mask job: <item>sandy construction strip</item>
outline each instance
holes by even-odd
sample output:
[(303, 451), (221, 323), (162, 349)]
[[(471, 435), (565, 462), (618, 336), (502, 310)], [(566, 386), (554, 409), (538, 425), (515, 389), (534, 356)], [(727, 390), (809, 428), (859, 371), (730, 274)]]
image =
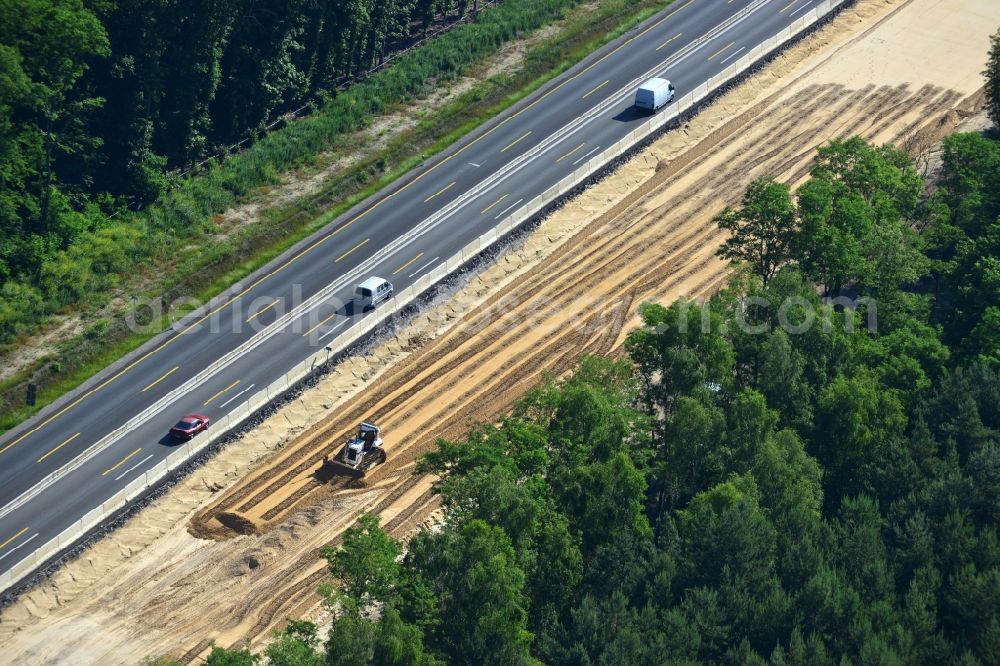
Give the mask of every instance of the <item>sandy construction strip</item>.
[[(749, 180), (768, 174), (795, 183), (803, 178), (816, 146), (834, 137), (855, 134), (920, 150), (929, 147), (977, 108), (988, 34), (1000, 24), (1000, 6), (993, 0), (862, 0), (821, 31), (802, 42), (687, 125), (672, 132), (544, 222), (521, 246), (506, 253), (455, 295), (419, 316), (393, 340), (345, 363), (255, 431), (230, 446), (124, 526), (0, 614), (0, 642), (5, 660), (14, 663), (133, 663), (148, 655), (170, 655), (192, 661), (210, 645), (259, 644), (287, 617), (321, 618), (314, 589), (326, 576), (316, 549), (335, 540), (363, 509), (381, 513), (390, 532), (403, 538), (440, 514), (428, 480), (412, 475), (412, 462), (439, 437), (461, 438), (471, 420), (492, 420), (537, 381), (541, 371), (564, 372), (581, 353), (618, 354), (639, 302), (709, 294), (725, 279), (724, 265), (713, 255), (721, 237), (711, 218), (726, 204), (736, 202)], [(373, 418), (382, 428), (390, 460), (360, 484), (315, 474), (323, 455), (332, 452), (363, 418)]]

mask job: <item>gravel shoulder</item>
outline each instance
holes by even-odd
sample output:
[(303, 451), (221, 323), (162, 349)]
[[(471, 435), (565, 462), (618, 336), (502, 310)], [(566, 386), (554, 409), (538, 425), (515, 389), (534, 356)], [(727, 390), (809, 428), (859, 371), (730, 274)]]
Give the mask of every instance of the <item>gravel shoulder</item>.
[[(724, 238), (711, 220), (725, 205), (735, 203), (750, 180), (768, 175), (793, 184), (803, 180), (816, 147), (832, 138), (854, 135), (902, 146), (914, 154), (931, 154), (941, 138), (964, 122), (973, 124), (982, 105), (981, 75), (989, 35), (1000, 22), (1000, 8), (994, 0), (861, 0), (830, 24), (793, 47), (685, 125), (666, 134), (599, 183), (573, 199), (471, 279), (439, 297), (394, 336), (345, 361), (260, 426), (233, 443), (115, 531), (0, 613), (0, 644), (9, 663), (135, 663), (145, 657), (164, 655), (190, 662), (207, 653), (211, 643), (260, 646), (289, 616), (325, 621), (315, 589), (327, 576), (316, 549), (337, 539), (362, 511), (377, 511), (390, 532), (402, 539), (441, 518), (431, 479), (413, 474), (414, 460), (440, 437), (460, 439), (471, 421), (496, 419), (545, 372), (566, 372), (581, 353), (618, 354), (641, 300), (669, 303), (679, 296), (705, 297), (726, 281), (726, 266), (713, 253)], [(332, 452), (365, 417), (382, 426), (389, 459), (361, 483), (316, 474), (323, 455)]]

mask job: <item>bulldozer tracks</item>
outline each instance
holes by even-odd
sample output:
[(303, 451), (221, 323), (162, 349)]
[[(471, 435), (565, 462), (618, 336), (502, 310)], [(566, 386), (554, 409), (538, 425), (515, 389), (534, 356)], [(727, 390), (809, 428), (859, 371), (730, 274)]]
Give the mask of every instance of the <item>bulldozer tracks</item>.
[[(357, 488), (348, 478), (323, 479), (316, 473), (324, 455), (331, 455), (357, 423), (366, 419), (379, 423), (386, 431), (389, 461), (370, 471), (363, 484), (393, 495), (408, 485), (410, 474), (400, 474), (439, 439), (460, 439), (472, 421), (490, 422), (500, 416), (538, 380), (540, 371), (560, 374), (570, 369), (580, 354), (610, 354), (619, 345), (640, 301), (666, 291), (697, 298), (711, 293), (725, 282), (713, 250), (724, 238), (704, 210), (718, 211), (743, 189), (733, 184), (764, 175), (794, 181), (805, 177), (816, 145), (829, 136), (829, 126), (801, 123), (802, 115), (828, 115), (838, 136), (879, 135), (911, 113), (915, 97), (934, 107), (952, 108), (960, 99), (955, 92), (927, 86), (915, 92), (904, 86), (869, 86), (853, 92), (834, 85), (806, 87), (787, 104), (788, 110), (777, 121), (761, 125), (759, 107), (732, 119), (677, 159), (658, 162), (655, 174), (553, 252), (543, 265), (514, 279), (506, 288), (464, 313), (449, 331), (419, 348), (402, 364), (385, 372), (373, 387), (345, 403), (335, 417), (302, 434), (264, 472), (253, 474), (196, 516), (190, 528), (196, 534), (221, 538), (269, 529), (302, 507)], [(698, 180), (685, 179), (685, 173), (725, 154), (734, 168), (714, 170)], [(912, 135), (925, 121), (913, 120), (899, 134)], [(728, 138), (749, 134), (752, 138), (734, 147)]]
[[(32, 654), (60, 661), (56, 643), (72, 644), (73, 654), (109, 655), (113, 648), (133, 659), (143, 654), (179, 656), (187, 664), (205, 658), (213, 640), (223, 646), (253, 645), (256, 650), (287, 617), (326, 622), (315, 588), (330, 579), (326, 563), (317, 553), (326, 544), (336, 545), (361, 512), (377, 512), (390, 534), (404, 541), (444, 515), (431, 478), (414, 474), (416, 460), (440, 438), (462, 440), (471, 422), (494, 422), (546, 372), (557, 376), (571, 369), (581, 353), (625, 357), (622, 342), (638, 321), (637, 306), (647, 299), (667, 304), (679, 296), (705, 297), (726, 284), (726, 270), (713, 253), (723, 238), (712, 219), (726, 205), (736, 204), (750, 180), (765, 176), (796, 184), (806, 177), (816, 147), (832, 138), (860, 135), (878, 143), (892, 142), (914, 155), (930, 147), (981, 106), (982, 92), (960, 93), (921, 83), (947, 79), (863, 71), (872, 55), (911, 44), (905, 30), (872, 31), (902, 10), (925, 0), (862, 0), (844, 19), (786, 53), (584, 193), (499, 258), (450, 299), (434, 305), (362, 356), (349, 358), (245, 439), (230, 446), (156, 505), (59, 573), (52, 584), (5, 614), (0, 639), (16, 658)], [(388, 459), (360, 480), (321, 471), (323, 455), (334, 455), (363, 419), (382, 427)], [(930, 55), (911, 49), (912, 62), (928, 64)]]
[[(439, 439), (461, 439), (472, 422), (493, 422), (538, 381), (542, 371), (558, 375), (571, 369), (581, 353), (623, 356), (621, 344), (640, 301), (652, 298), (704, 297), (718, 290), (728, 278), (714, 252), (724, 238), (711, 219), (723, 206), (733, 204), (751, 178), (769, 176), (792, 182), (805, 178), (816, 146), (831, 136), (820, 124), (801, 123), (803, 116), (826, 114), (840, 136), (878, 136), (898, 126), (918, 98), (937, 108), (952, 108), (961, 102), (954, 92), (928, 87), (915, 91), (902, 87), (869, 87), (849, 93), (840, 86), (812, 86), (793, 97), (779, 120), (761, 124), (758, 110), (738, 116), (677, 158), (658, 160), (654, 173), (551, 253), (544, 263), (510, 281), (504, 288), (469, 309), (456, 309), (457, 321), (442, 334), (419, 345), (404, 361), (384, 371), (373, 385), (338, 408), (336, 416), (299, 435), (271, 463), (251, 475), (195, 516), (190, 531), (228, 540), (246, 532), (226, 525), (227, 511), (246, 518), (256, 534), (267, 534), (302, 512), (337, 498), (374, 495), (363, 510), (390, 516), (383, 525), (393, 535), (404, 539), (441, 507), (427, 480), (413, 473), (414, 462)], [(270, 597), (249, 598), (239, 611), (254, 621), (248, 636), (260, 635), (281, 618), (315, 604), (315, 589), (328, 575), (312, 550), (301, 555), (270, 589)], [(377, 422), (385, 432), (388, 461), (369, 472), (360, 488), (345, 476), (324, 480), (316, 474), (324, 454), (332, 454), (361, 419)], [(911, 120), (894, 137), (919, 142), (921, 133), (944, 134), (940, 120)], [(721, 162), (731, 166), (707, 172), (702, 165)], [(688, 178), (690, 171), (700, 172), (701, 179)]]

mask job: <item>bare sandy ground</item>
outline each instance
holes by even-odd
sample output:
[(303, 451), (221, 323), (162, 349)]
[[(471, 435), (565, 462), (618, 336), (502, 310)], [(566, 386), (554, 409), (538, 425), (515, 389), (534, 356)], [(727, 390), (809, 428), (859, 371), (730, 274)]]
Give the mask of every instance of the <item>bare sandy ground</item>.
[[(0, 643), (4, 660), (13, 663), (134, 663), (148, 655), (168, 655), (191, 661), (204, 654), (211, 643), (260, 645), (288, 616), (324, 620), (314, 588), (327, 577), (316, 548), (335, 540), (363, 509), (379, 513), (390, 532), (403, 538), (440, 517), (431, 489), (432, 480), (412, 474), (414, 460), (439, 437), (460, 438), (471, 420), (492, 420), (537, 381), (542, 371), (562, 373), (583, 353), (617, 354), (640, 301), (707, 295), (725, 279), (725, 267), (713, 254), (722, 237), (711, 219), (724, 205), (736, 202), (749, 180), (768, 174), (793, 183), (803, 179), (816, 146), (832, 138), (855, 134), (908, 147), (915, 154), (931, 147), (981, 105), (981, 75), (989, 35), (1000, 23), (1000, 6), (993, 0), (863, 0), (828, 26), (795, 47), (688, 124), (672, 132), (544, 222), (522, 245), (506, 253), (456, 294), (422, 314), (394, 339), (345, 363), (262, 426), (235, 443), (124, 526), (0, 614)], [(382, 425), (390, 459), (360, 484), (316, 474), (323, 454), (331, 452), (364, 417)]]

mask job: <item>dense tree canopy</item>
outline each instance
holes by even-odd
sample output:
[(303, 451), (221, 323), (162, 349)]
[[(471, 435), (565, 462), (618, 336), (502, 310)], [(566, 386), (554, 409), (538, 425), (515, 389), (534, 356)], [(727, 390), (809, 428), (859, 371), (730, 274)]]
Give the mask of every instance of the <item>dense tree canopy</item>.
[[(480, 11), (466, 0), (315, 0), (184, 2), (177, 0), (0, 0), (0, 349), (32, 330), (52, 314), (78, 305), (105, 306), (114, 290), (146, 261), (174, 262), (180, 249), (218, 232), (218, 215), (260, 187), (274, 185), (281, 174), (315, 159), (319, 154), (344, 148), (347, 136), (365, 127), (373, 118), (462, 75), (507, 42), (563, 16), (579, 0), (507, 0)], [(213, 243), (178, 269), (178, 274), (237, 260), (239, 243)], [(370, 73), (420, 38), (432, 22), (452, 22), (474, 11), (476, 18), (394, 59), (389, 67)], [(357, 185), (396, 167), (412, 155), (396, 152), (392, 158), (361, 167)], [(266, 134), (264, 129), (299, 107), (308, 115)], [(193, 176), (181, 177), (176, 171), (220, 152)], [(238, 151), (224, 155), (238, 141)]]
[[(1000, 142), (971, 133), (947, 138), (939, 189), (923, 202), (924, 185), (905, 153), (852, 138), (820, 147), (810, 177), (793, 198), (783, 185), (759, 181), (718, 222), (734, 234), (723, 253), (753, 266), (706, 303), (642, 304), (642, 326), (629, 335), (623, 360), (584, 357), (569, 377), (546, 378), (498, 423), (478, 424), (463, 442), (442, 441), (419, 465), (441, 477), (436, 487), (448, 514), (443, 524), (400, 545), (367, 515), (336, 546), (322, 549), (339, 589), (329, 597), (336, 616), (325, 638), (308, 622), (292, 622), (263, 653), (213, 648), (208, 664), (404, 664), (919, 663), (997, 664), (1000, 642)], [(103, 276), (126, 264), (131, 235), (98, 224), (101, 201), (86, 201), (92, 181), (112, 192), (157, 191), (160, 170), (167, 161), (188, 162), (214, 141), (231, 139), (332, 78), (371, 67), (398, 41), (442, 11), (465, 11), (466, 4), (228, 0), (214, 3), (0, 0), (0, 278), (4, 279), (0, 314), (81, 286), (68, 279), (70, 261), (90, 261)], [(69, 241), (85, 231), (95, 239), (82, 260)], [(5, 278), (36, 270), (41, 291)]]
[(0, 278), (34, 273), (42, 259), (98, 224), (100, 212), (110, 210), (111, 200), (105, 196), (99, 208), (88, 209), (86, 202), (106, 192), (140, 204), (152, 201), (164, 186), (163, 169), (168, 164), (185, 164), (204, 155), (211, 145), (233, 142), (338, 79), (368, 70), (409, 37), (411, 22), (419, 17), (425, 26), (435, 16), (467, 11), (466, 1), (356, 0), (345, 2), (230, 0), (200, 3), (159, 0), (116, 2), (112, 0), (1, 0), (0, 5)]
[[(313, 637), (286, 633), (270, 651), (344, 664), (523, 663), (584, 664), (738, 663), (995, 663), (1000, 630), (1000, 371), (995, 346), (977, 337), (978, 355), (965, 351), (976, 328), (963, 316), (937, 319), (935, 302), (958, 298), (967, 275), (953, 273), (957, 256), (972, 264), (989, 260), (990, 244), (976, 244), (996, 221), (992, 184), (1000, 173), (987, 138), (960, 136), (948, 140), (941, 194), (927, 204), (936, 210), (921, 239), (906, 236), (906, 253), (923, 247), (937, 280), (917, 282), (885, 267), (899, 257), (861, 250), (857, 260), (866, 266), (839, 281), (839, 291), (871, 290), (895, 309), (870, 328), (856, 321), (866, 308), (822, 300), (811, 276), (828, 287), (826, 274), (804, 272), (794, 249), (770, 278), (740, 279), (705, 304), (643, 305), (643, 327), (630, 334), (624, 361), (584, 357), (571, 377), (544, 380), (498, 424), (481, 424), (462, 442), (442, 442), (420, 465), (435, 474), (448, 517), (440, 529), (417, 534), (403, 555), (371, 516), (349, 531), (341, 546), (323, 551), (343, 589), (325, 651)], [(811, 184), (819, 210), (844, 207), (840, 232), (901, 224), (918, 213), (910, 167), (900, 155), (853, 140), (823, 148)], [(793, 247), (812, 232), (783, 224), (771, 228)], [(988, 294), (970, 318), (1000, 304), (997, 294)], [(822, 212), (816, 218), (821, 225), (838, 216)]]
[(719, 255), (727, 259), (742, 261), (750, 264), (765, 285), (790, 257), (790, 246), (795, 230), (795, 213), (788, 185), (765, 179), (752, 182), (739, 209), (727, 207), (716, 219), (719, 227), (732, 233), (719, 250)]
[[(806, 188), (817, 226), (831, 225), (857, 248), (860, 269), (836, 279), (806, 267), (808, 223), (789, 231), (786, 221), (769, 227), (794, 249), (772, 276), (738, 277), (706, 304), (643, 305), (643, 326), (628, 337), (628, 359), (616, 361), (584, 357), (571, 377), (548, 379), (522, 399), (501, 423), (479, 425), (464, 442), (441, 442), (420, 466), (435, 473), (448, 518), (438, 531), (419, 533), (398, 563), (399, 548), (369, 516), (347, 534), (342, 546), (323, 551), (343, 589), (325, 649), (326, 663), (375, 664), (495, 663), (612, 664), (712, 663), (834, 664), (853, 663), (996, 663), (1000, 639), (1000, 367), (996, 340), (981, 334), (1000, 298), (986, 276), (994, 260), (1000, 168), (995, 141), (972, 134), (948, 138), (940, 190), (919, 212), (911, 165), (899, 154), (854, 140), (825, 146)], [(872, 252), (863, 244), (880, 225), (903, 225), (911, 214), (923, 220), (923, 235), (903, 234), (906, 254), (922, 249), (933, 280), (900, 275), (897, 254)], [(292, 626), (267, 653), (273, 663), (312, 663), (325, 655), (315, 639)], [(883, 305), (876, 326), (859, 325), (870, 306), (855, 307), (846, 297), (824, 302), (814, 279), (833, 292), (874, 293)], [(760, 194), (774, 201), (768, 183), (750, 189), (745, 204)]]
[(86, 218), (72, 207), (71, 199), (86, 189), (89, 164), (101, 142), (86, 131), (86, 122), (103, 101), (89, 86), (78, 84), (92, 58), (109, 55), (108, 37), (95, 15), (84, 7), (82, 0), (0, 0), (0, 281), (33, 268), (33, 260), (46, 244), (60, 246), (76, 236), (86, 225)]
[(983, 73), (985, 79), (986, 109), (989, 116), (996, 126), (1000, 127), (1000, 29), (991, 36), (991, 44), (986, 67)]

